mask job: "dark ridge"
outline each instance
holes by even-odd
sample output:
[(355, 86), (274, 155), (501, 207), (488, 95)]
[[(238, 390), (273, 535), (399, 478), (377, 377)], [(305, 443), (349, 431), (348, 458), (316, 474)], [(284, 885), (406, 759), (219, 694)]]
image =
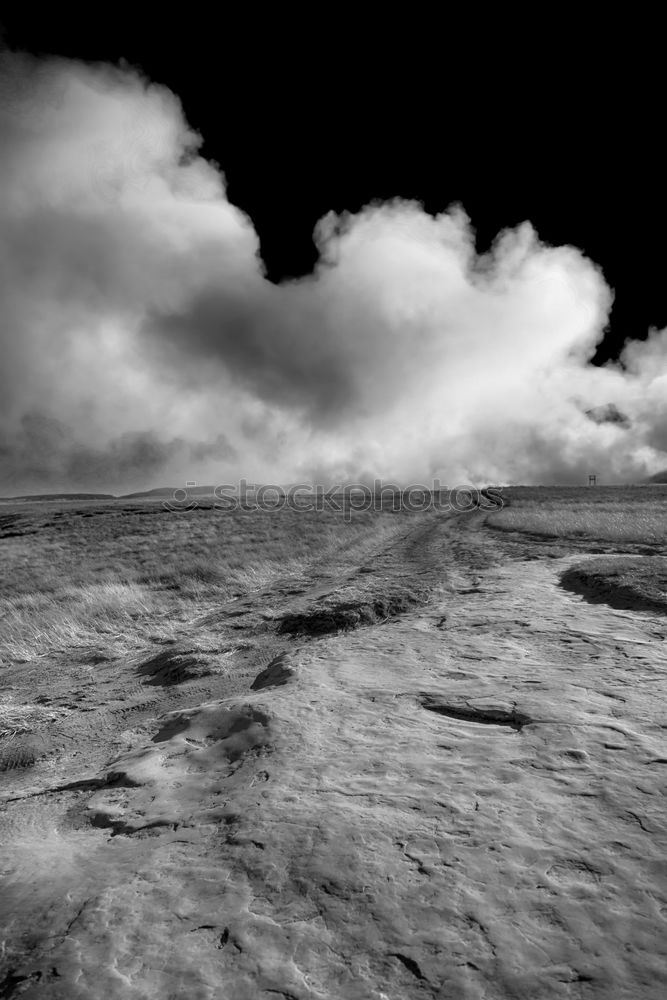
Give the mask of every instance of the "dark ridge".
[(425, 980), (426, 977), (423, 974), (417, 962), (401, 953), (389, 953), (390, 957), (394, 957), (399, 960), (412, 975), (419, 980)]
[(632, 575), (626, 571), (622, 565), (616, 570), (594, 564), (573, 566), (561, 574), (560, 583), (563, 588), (581, 596), (589, 603), (598, 604), (605, 604), (617, 610), (638, 610), (667, 615), (667, 573), (663, 567), (657, 574), (652, 569), (652, 559), (659, 559), (664, 563), (662, 557), (651, 556), (643, 556), (645, 573), (637, 572)]
[(153, 743), (167, 742), (175, 736), (185, 731), (189, 728), (190, 723), (188, 719), (178, 716), (168, 720), (152, 738)]
[(502, 725), (519, 732), (524, 726), (534, 722), (529, 716), (514, 709), (509, 711), (499, 708), (477, 708), (466, 706), (451, 706), (444, 703), (438, 697), (422, 693), (419, 697), (419, 701), (424, 709), (458, 720), (488, 725)]
[(275, 657), (264, 670), (260, 672), (254, 680), (251, 686), (251, 690), (260, 690), (268, 687), (285, 685), (294, 674), (294, 672), (286, 662), (287, 653), (283, 653)]
[(139, 491), (121, 495), (116, 498), (122, 500), (148, 498), (164, 498), (173, 499), (176, 493), (183, 494), (187, 493), (188, 497), (193, 496), (214, 496), (215, 485), (210, 486), (170, 487), (159, 487), (144, 491)]
[(116, 499), (115, 495), (100, 493), (55, 493), (49, 494), (23, 495), (11, 497), (1, 497), (0, 501), (7, 502), (25, 502), (65, 500), (103, 500)]
[(111, 836), (124, 835), (130, 836), (134, 834), (147, 835), (160, 833), (162, 829), (166, 828), (174, 830), (178, 828), (178, 824), (170, 820), (162, 819), (139, 825), (131, 821), (113, 817), (101, 812), (91, 812), (90, 819), (91, 825), (96, 828), (109, 828), (112, 832)]
[[(16, 991), (21, 985), (31, 981), (39, 982), (42, 977), (42, 972), (38, 971), (25, 975), (17, 974), (11, 969), (0, 983), (0, 997), (4, 1000), (13, 996)], [(25, 992), (22, 988), (21, 992)]]
[(138, 675), (149, 677), (146, 683), (155, 686), (172, 686), (189, 680), (202, 678), (213, 673), (212, 667), (208, 660), (200, 656), (194, 655), (190, 652), (169, 650), (160, 653), (141, 664), (137, 669)]
[(401, 591), (386, 597), (365, 600), (361, 599), (324, 605), (302, 613), (292, 613), (282, 616), (277, 631), (282, 634), (318, 636), (335, 632), (352, 630), (360, 627), (373, 625), (407, 612), (425, 603), (428, 599), (428, 591)]
[(123, 771), (109, 771), (106, 775), (96, 778), (78, 780), (5, 799), (5, 802), (12, 802), (54, 794), (64, 791), (93, 791), (109, 787), (138, 787), (140, 786)]

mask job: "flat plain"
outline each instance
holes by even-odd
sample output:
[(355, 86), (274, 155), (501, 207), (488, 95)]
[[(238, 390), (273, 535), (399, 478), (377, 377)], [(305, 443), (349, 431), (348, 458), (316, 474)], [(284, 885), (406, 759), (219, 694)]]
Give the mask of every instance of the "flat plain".
[(391, 512), (221, 511), (203, 501), (193, 510), (169, 511), (157, 500), (1, 503), (0, 508), (0, 751), (1, 997), (347, 1000), (556, 998), (659, 998), (667, 993), (667, 720), (667, 487), (505, 489), (503, 510)]

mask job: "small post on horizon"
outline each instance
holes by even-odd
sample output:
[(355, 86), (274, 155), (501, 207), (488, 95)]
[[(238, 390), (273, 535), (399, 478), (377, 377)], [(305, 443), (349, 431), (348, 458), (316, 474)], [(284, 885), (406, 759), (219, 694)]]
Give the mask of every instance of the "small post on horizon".
[(588, 479), (588, 485), (591, 486), (595, 486), (597, 481), (597, 477), (596, 474), (589, 474)]

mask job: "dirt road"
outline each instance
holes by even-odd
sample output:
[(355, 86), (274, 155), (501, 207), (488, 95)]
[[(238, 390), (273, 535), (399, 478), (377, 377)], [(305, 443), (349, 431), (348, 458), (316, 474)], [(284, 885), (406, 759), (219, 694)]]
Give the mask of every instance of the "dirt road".
[[(665, 618), (589, 604), (557, 587), (558, 574), (573, 558), (536, 559), (509, 551), (483, 527), (435, 517), (365, 564), (361, 575), (383, 587), (406, 573), (436, 589), (430, 602), (370, 627), (316, 638), (270, 636), (272, 660), (252, 690), (198, 704), (195, 692), (164, 717), (143, 716), (124, 752), (102, 761), (100, 752), (68, 783), (55, 766), (7, 787), (2, 834), (5, 877), (2, 898), (6, 969), (0, 997), (280, 1000), (402, 1000), (406, 998), (627, 1000), (667, 994), (667, 714), (667, 652)], [(300, 609), (313, 595), (300, 593)]]

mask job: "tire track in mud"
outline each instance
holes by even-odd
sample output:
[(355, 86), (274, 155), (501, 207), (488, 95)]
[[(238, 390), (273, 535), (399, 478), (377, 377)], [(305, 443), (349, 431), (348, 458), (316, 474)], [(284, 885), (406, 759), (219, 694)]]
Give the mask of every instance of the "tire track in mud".
[[(413, 576), (420, 571), (429, 554), (429, 542), (436, 534), (435, 524), (407, 524), (401, 538), (364, 555), (364, 573), (357, 565), (324, 580), (317, 574), (296, 586), (294, 580), (282, 581), (223, 607), (216, 617), (219, 626), (248, 617), (242, 628), (225, 631), (233, 652), (226, 676), (194, 679), (174, 678), (175, 683), (149, 684), (153, 673), (150, 658), (134, 655), (129, 663), (105, 662), (95, 677), (75, 695), (67, 694), (64, 678), (61, 693), (49, 690), (49, 703), (65, 713), (44, 737), (52, 745), (26, 760), (26, 770), (1, 783), (6, 810), (3, 821), (6, 863), (15, 855), (14, 881), (6, 886), (4, 910), (9, 906), (25, 918), (25, 933), (31, 934), (35, 916), (26, 900), (27, 885), (35, 878), (43, 878), (44, 886), (35, 899), (47, 898), (50, 878), (48, 859), (57, 854), (62, 880), (75, 879), (74, 870), (79, 870), (80, 890), (72, 892), (72, 904), (62, 908), (69, 928), (72, 909), (89, 882), (96, 883), (95, 866), (107, 871), (104, 846), (110, 830), (115, 836), (135, 829), (124, 820), (91, 821), (89, 802), (114, 783), (103, 776), (109, 761), (150, 741), (160, 727), (159, 719), (167, 713), (192, 710), (219, 697), (228, 699), (250, 689), (252, 681), (294, 647), (293, 639), (276, 631), (282, 616), (336, 594), (338, 588), (348, 587), (361, 600), (373, 585), (375, 593), (389, 581), (403, 583), (406, 568)], [(14, 927), (14, 940), (6, 942), (11, 966), (6, 984), (33, 981), (13, 978), (23, 948), (21, 927)], [(174, 658), (191, 655), (187, 641), (170, 645)], [(51, 979), (43, 975), (39, 993), (51, 989)], [(156, 828), (152, 822), (135, 827), (148, 831)], [(17, 743), (12, 760), (22, 760)], [(235, 670), (241, 676), (229, 682)]]
[[(427, 599), (429, 589), (442, 575), (442, 558), (436, 559), (433, 541), (440, 536), (443, 518), (427, 517), (416, 524), (408, 519), (399, 537), (365, 550), (362, 567), (346, 556), (344, 567), (332, 574), (329, 567), (316, 563), (303, 578), (284, 578), (225, 604), (217, 611), (195, 619), (188, 633), (196, 640), (173, 641), (122, 661), (104, 661), (79, 691), (82, 677), (73, 685), (70, 672), (43, 696), (50, 707), (67, 714), (35, 734), (0, 739), (0, 780), (5, 790), (13, 794), (28, 777), (31, 786), (40, 781), (41, 769), (50, 784), (58, 766), (79, 776), (101, 766), (108, 756), (141, 740), (160, 715), (219, 697), (231, 697), (249, 689), (253, 679), (283, 653), (294, 647), (296, 637), (302, 643), (318, 637), (318, 628), (309, 629), (309, 621), (323, 615), (334, 618), (328, 631), (338, 630), (341, 604), (357, 626), (388, 617), (384, 612), (401, 613)], [(197, 627), (225, 636), (225, 653), (221, 656), (209, 655), (197, 647)], [(301, 615), (306, 625), (297, 637), (288, 625)], [(371, 609), (365, 616), (355, 609)]]

